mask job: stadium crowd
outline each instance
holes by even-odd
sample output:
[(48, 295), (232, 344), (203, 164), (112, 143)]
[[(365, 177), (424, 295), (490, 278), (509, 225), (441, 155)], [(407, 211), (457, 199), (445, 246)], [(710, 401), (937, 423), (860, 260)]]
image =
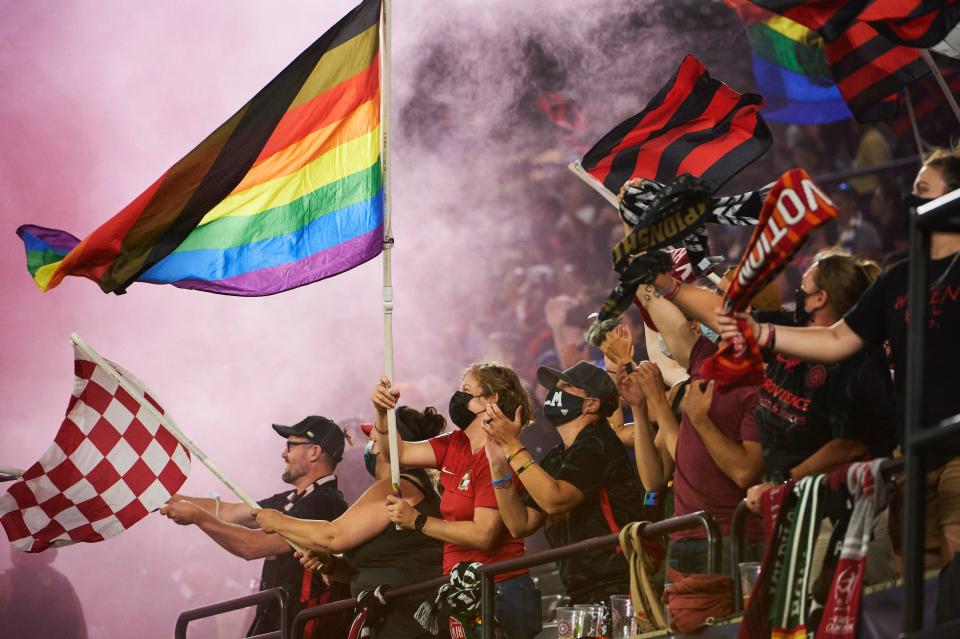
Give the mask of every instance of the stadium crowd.
[[(495, 296), (449, 339), (467, 358), (478, 361), (462, 371), (445, 371), (451, 391), (446, 420), (434, 407), (412, 407), (417, 388), (379, 379), (372, 389), (373, 416), (363, 457), (372, 483), (352, 506), (344, 502), (333, 474), (345, 451), (344, 429), (325, 417), (310, 417), (293, 427), (273, 427), (286, 441), (284, 479), (296, 489), (262, 501), (260, 511), (212, 500), (175, 496), (163, 513), (181, 524), (197, 524), (224, 548), (246, 558), (269, 557), (261, 586), (284, 585), (302, 608), (350, 594), (363, 599), (367, 624), (381, 637), (420, 637), (447, 626), (447, 616), (473, 637), (479, 591), (474, 565), (524, 556), (524, 538), (543, 529), (547, 545), (557, 547), (621, 530), (627, 523), (706, 511), (716, 519), (723, 539), (722, 574), (730, 574), (732, 516), (743, 499), (759, 514), (780, 485), (830, 473), (853, 462), (897, 456), (902, 439), (905, 351), (906, 239), (906, 208), (960, 188), (960, 153), (940, 149), (929, 155), (909, 185), (901, 174), (875, 173), (825, 184), (839, 211), (836, 221), (818, 233), (785, 271), (754, 298), (746, 319), (764, 350), (765, 370), (761, 384), (728, 388), (701, 379), (700, 366), (717, 351), (720, 338), (735, 338), (743, 324), (719, 311), (726, 279), (685, 283), (669, 272), (659, 273), (638, 291), (635, 304), (596, 349), (583, 337), (610, 277), (605, 271), (607, 250), (624, 234), (620, 220), (583, 200), (581, 207), (566, 204), (537, 251), (506, 261)], [(932, 246), (927, 420), (934, 422), (960, 411), (944, 372), (958, 353), (951, 336), (959, 321), (960, 241), (956, 235), (937, 234)], [(947, 458), (931, 472), (925, 547), (928, 567), (947, 566), (960, 548), (960, 460)], [(641, 549), (657, 592), (674, 602), (707, 571), (705, 531), (693, 529), (672, 534), (666, 544), (647, 540)], [(559, 559), (559, 575), (571, 603), (609, 606), (610, 596), (631, 591), (627, 554), (600, 549)], [(526, 569), (498, 575), (495, 611), (499, 631), (511, 639), (534, 637), (541, 629), (541, 597)], [(872, 518), (864, 582), (869, 585), (895, 576), (902, 545), (898, 497)], [(823, 168), (822, 140), (795, 126), (783, 134), (792, 144), (774, 155), (778, 162)], [(409, 597), (386, 605), (374, 590), (417, 582), (449, 573), (452, 584), (432, 603)], [(855, 145), (855, 165), (881, 164), (892, 156), (894, 144), (884, 128), (867, 127)], [(395, 497), (390, 482), (386, 411), (397, 407), (402, 498)], [(732, 264), (739, 259), (747, 234), (712, 227), (711, 246)], [(749, 520), (744, 560), (762, 561), (766, 540), (759, 518)], [(831, 555), (832, 515), (820, 529), (813, 555), (815, 570)], [(251, 633), (277, 627), (277, 612), (263, 605)], [(295, 559), (277, 533), (300, 547)], [(336, 637), (335, 623), (316, 629)]]

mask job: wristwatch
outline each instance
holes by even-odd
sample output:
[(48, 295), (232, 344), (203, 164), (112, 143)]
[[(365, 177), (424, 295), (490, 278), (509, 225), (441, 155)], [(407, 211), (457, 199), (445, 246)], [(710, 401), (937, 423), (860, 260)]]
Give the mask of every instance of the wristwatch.
[(416, 517), (414, 524), (414, 530), (420, 533), (427, 522), (428, 516), (422, 513)]

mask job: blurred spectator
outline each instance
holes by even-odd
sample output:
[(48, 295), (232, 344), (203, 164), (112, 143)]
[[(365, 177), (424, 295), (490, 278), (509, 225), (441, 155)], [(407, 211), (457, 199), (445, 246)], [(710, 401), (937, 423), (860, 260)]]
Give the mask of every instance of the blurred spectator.
[(883, 247), (883, 243), (879, 230), (861, 213), (858, 196), (847, 183), (841, 182), (830, 190), (830, 196), (838, 209), (836, 221), (839, 231), (837, 245), (845, 251), (852, 253), (867, 259), (877, 259)]
[(82, 608), (75, 590), (67, 577), (51, 566), (57, 555), (57, 550), (51, 549), (35, 554), (16, 551), (11, 547), (10, 554), (13, 567), (9, 570), (0, 573), (0, 628), (4, 639), (87, 639), (87, 629)]

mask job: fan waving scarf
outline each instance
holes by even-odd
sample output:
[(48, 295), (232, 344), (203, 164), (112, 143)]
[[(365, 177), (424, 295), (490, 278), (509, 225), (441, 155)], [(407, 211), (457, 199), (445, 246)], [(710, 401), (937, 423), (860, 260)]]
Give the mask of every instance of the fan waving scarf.
[(383, 201), (380, 168), (379, 0), (366, 0), (320, 37), (234, 115), (173, 166), (125, 208), (81, 241), (66, 232), (26, 224), (17, 230), (27, 250), (28, 269), (42, 291), (56, 287), (66, 275), (83, 276), (96, 281), (104, 292), (122, 293), (132, 282), (141, 281), (234, 295), (252, 296), (273, 294), (335, 275), (369, 260), (382, 250)]
[[(818, 188), (803, 169), (793, 169), (782, 176), (769, 192), (750, 242), (735, 270), (724, 298), (724, 308), (729, 311), (743, 311), (758, 291), (775, 278), (802, 246), (813, 230), (836, 216), (836, 207), (826, 195)], [(700, 372), (704, 378), (717, 380), (719, 384), (731, 386), (760, 384), (763, 378), (763, 368), (759, 345), (745, 322), (741, 322), (742, 338), (723, 344), (720, 350), (703, 363)]]

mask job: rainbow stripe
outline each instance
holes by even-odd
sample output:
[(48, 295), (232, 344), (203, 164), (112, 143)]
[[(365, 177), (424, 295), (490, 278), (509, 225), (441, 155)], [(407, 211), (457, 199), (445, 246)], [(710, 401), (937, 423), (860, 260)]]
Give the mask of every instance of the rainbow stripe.
[(764, 117), (772, 121), (797, 124), (823, 124), (851, 118), (851, 113), (832, 76), (824, 50), (823, 40), (817, 33), (794, 21), (743, 0), (726, 0), (727, 4), (736, 10), (746, 26), (747, 36), (751, 46), (754, 76), (758, 92), (765, 98)]
[(28, 269), (42, 291), (56, 287), (67, 274), (95, 279), (105, 292), (122, 293), (134, 280), (233, 295), (256, 296), (277, 293), (338, 274), (379, 255), (383, 242), (383, 197), (380, 159), (379, 0), (365, 0), (308, 48), (241, 109), (177, 163), (129, 205), (81, 241), (62, 231), (29, 225), (17, 229), (27, 251)]

